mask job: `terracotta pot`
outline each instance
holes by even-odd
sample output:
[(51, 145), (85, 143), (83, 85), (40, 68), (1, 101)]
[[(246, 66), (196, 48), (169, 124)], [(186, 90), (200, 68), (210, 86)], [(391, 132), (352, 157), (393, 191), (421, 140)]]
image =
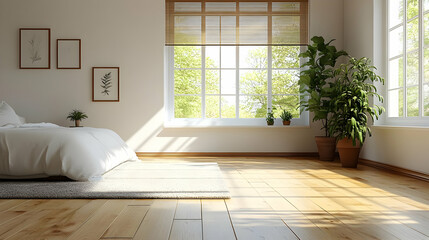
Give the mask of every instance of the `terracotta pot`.
[(333, 161), (335, 157), (335, 151), (336, 139), (332, 137), (318, 136), (315, 137), (319, 155), (319, 159), (323, 161)]
[(79, 127), (80, 125), (80, 120), (75, 120), (75, 127)]
[(290, 125), (291, 121), (283, 121), (283, 125)]
[(351, 168), (355, 168), (357, 167), (361, 146), (360, 142), (356, 139), (356, 146), (353, 146), (353, 142), (352, 140), (347, 138), (342, 138), (344, 139), (339, 140), (337, 144), (337, 146), (339, 153), (342, 166), (342, 167)]

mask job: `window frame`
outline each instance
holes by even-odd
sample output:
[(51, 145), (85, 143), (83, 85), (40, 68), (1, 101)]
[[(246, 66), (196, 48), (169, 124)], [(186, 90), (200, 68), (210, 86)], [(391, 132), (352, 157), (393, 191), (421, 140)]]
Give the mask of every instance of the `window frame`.
[[(245, 96), (250, 94), (240, 94), (239, 83), (239, 75), (241, 70), (245, 70), (247, 68), (240, 68), (239, 59), (239, 50), (240, 46), (236, 46), (236, 68), (230, 68), (236, 70), (236, 92), (230, 95), (236, 96), (236, 118), (205, 118), (205, 95), (206, 97), (205, 88), (205, 46), (201, 46), (201, 56), (202, 60), (201, 67), (195, 69), (201, 69), (201, 94), (197, 94), (202, 97), (201, 114), (201, 118), (174, 118), (174, 99), (175, 95), (174, 90), (174, 47), (170, 46), (165, 46), (165, 82), (166, 86), (165, 97), (165, 110), (166, 114), (164, 126), (169, 127), (188, 127), (190, 126), (203, 127), (235, 126), (267, 126), (265, 118), (239, 118), (239, 100), (240, 96)], [(272, 108), (272, 97), (275, 95), (285, 96), (292, 95), (296, 96), (296, 94), (272, 94), (272, 70), (297, 70), (301, 73), (302, 68), (272, 68), (272, 46), (267, 46), (267, 83), (268, 81), (267, 104), (268, 108)], [(292, 126), (309, 126), (309, 115), (308, 111), (302, 111), (300, 114), (300, 118), (294, 118), (292, 122)], [(282, 125), (281, 121), (277, 117), (274, 125)], [(305, 51), (305, 47), (300, 46), (300, 52)], [(303, 63), (303, 59), (300, 57), (300, 67)], [(229, 95), (227, 94), (223, 94), (219, 93), (219, 95)], [(220, 66), (219, 69), (225, 69)], [(301, 98), (303, 96), (298, 93)], [(248, 68), (253, 70), (253, 68)]]
[[(387, 22), (386, 31), (386, 73), (387, 79), (385, 87), (386, 93), (385, 97), (386, 101), (386, 113), (385, 124), (389, 125), (406, 126), (429, 126), (429, 116), (424, 116), (424, 86), (429, 84), (424, 82), (424, 52), (425, 48), (429, 49), (429, 45), (425, 46), (424, 41), (424, 20), (425, 16), (429, 16), (429, 9), (424, 11), (423, 0), (418, 0), (418, 15), (408, 19), (407, 12), (407, 0), (401, 0), (403, 4), (403, 18), (401, 22), (393, 26), (390, 26), (390, 1), (386, 1), (386, 24)], [(407, 65), (408, 55), (414, 52), (418, 52), (418, 84), (407, 85)], [(391, 83), (390, 68), (390, 62), (400, 58), (403, 57), (402, 69), (403, 67), (402, 85), (391, 89), (390, 87)], [(390, 92), (394, 91), (398, 90), (403, 92), (402, 107), (402, 116), (394, 117), (390, 116)], [(418, 102), (419, 116), (407, 116), (407, 103), (408, 105), (407, 96), (407, 90), (413, 87), (418, 87)], [(418, 19), (418, 48), (410, 51), (407, 50), (407, 24), (415, 20)], [(402, 40), (402, 53), (398, 55), (391, 57), (389, 52), (391, 45), (390, 33), (398, 28), (402, 28), (403, 33)]]

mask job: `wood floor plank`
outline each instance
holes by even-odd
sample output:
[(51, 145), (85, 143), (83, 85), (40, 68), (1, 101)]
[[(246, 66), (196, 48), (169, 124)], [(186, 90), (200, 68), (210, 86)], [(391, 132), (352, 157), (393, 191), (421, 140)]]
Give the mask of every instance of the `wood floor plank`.
[(181, 220), (201, 220), (201, 200), (197, 199), (191, 199), (193, 200), (185, 199), (181, 199), (183, 200), (178, 200), (178, 202), (174, 219)]
[(127, 206), (107, 230), (104, 234), (102, 238), (132, 238), (135, 234), (150, 207), (151, 206)]
[(236, 239), (235, 235), (230, 219), (228, 211), (225, 204), (224, 200), (202, 200), (202, 213), (203, 235), (203, 240), (216, 240), (220, 239), (225, 240), (234, 240)]
[(177, 200), (155, 200), (145, 217), (135, 235), (133, 239), (152, 239), (167, 240), (169, 237), (171, 228), (173, 221), (176, 208), (177, 204)]
[(130, 201), (122, 200), (109, 200), (100, 208), (76, 231), (68, 238), (70, 240), (99, 239), (125, 207), (130, 203)]
[(174, 220), (173, 223), (171, 232), (169, 240), (202, 240), (202, 224), (201, 220)]
[(11, 240), (34, 239), (43, 239), (42, 235), (54, 226), (60, 221), (62, 221), (66, 218), (71, 214), (90, 202), (89, 200), (69, 200), (66, 204), (62, 205), (62, 207), (54, 210), (50, 210), (50, 212), (44, 216), (30, 224), (26, 227), (9, 238), (7, 238)]
[(21, 199), (12, 199), (14, 200), (9, 200), (5, 201), (0, 204), (0, 212), (2, 212), (8, 210), (17, 206), (23, 203), (28, 201), (29, 200)]

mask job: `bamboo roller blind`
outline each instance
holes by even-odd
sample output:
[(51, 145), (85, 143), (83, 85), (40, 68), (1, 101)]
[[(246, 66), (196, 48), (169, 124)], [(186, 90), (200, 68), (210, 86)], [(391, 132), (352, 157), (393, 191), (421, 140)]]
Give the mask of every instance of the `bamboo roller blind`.
[(234, 46), (249, 45), (276, 45), (280, 46), (285, 45), (306, 45), (308, 42), (308, 0), (214, 0), (166, 0), (166, 46), (181, 46), (230, 45)]

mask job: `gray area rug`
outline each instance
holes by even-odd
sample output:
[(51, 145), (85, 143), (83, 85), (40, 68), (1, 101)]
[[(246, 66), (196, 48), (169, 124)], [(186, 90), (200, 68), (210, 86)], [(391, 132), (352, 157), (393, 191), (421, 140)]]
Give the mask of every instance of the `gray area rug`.
[(103, 175), (102, 180), (93, 182), (59, 181), (0, 181), (0, 198), (6, 199), (15, 198), (35, 198), (50, 199), (55, 198), (66, 199), (97, 198), (194, 198), (230, 198), (229, 192), (217, 163), (161, 163), (137, 161), (135, 162), (125, 162)]

